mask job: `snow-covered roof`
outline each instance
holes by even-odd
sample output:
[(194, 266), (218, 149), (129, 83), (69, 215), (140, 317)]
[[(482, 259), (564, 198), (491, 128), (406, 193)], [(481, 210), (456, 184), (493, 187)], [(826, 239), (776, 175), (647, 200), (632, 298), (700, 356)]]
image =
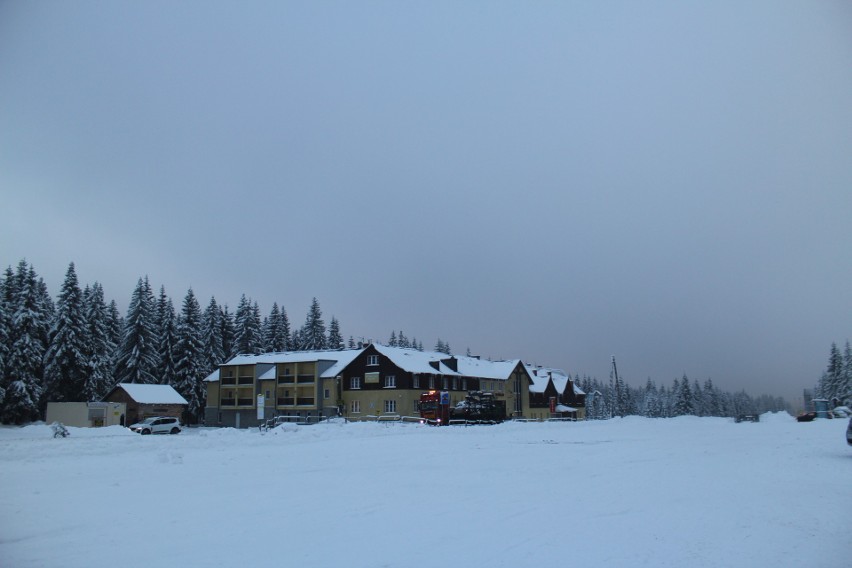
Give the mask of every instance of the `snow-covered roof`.
[[(318, 351), (279, 352), (256, 355), (243, 354), (235, 356), (223, 365), (250, 365), (329, 361), (333, 364), (321, 374), (321, 378), (335, 377), (338, 373), (365, 349), (355, 349)], [(275, 377), (275, 368), (273, 367), (263, 374), (259, 379), (269, 379)], [(220, 379), (218, 370), (203, 380), (209, 382), (216, 382)]]
[(576, 408), (559, 404), (560, 405), (556, 405), (555, 410), (557, 412), (576, 412), (577, 410)]
[(219, 369), (217, 369), (214, 371), (204, 379), (203, 378), (203, 382), (218, 382), (219, 380)]
[[(449, 355), (440, 352), (428, 351), (420, 351), (408, 348), (392, 347), (380, 344), (373, 344), (377, 351), (387, 357), (396, 365), (406, 371), (414, 373), (436, 374), (504, 380), (508, 379), (521, 360), (495, 361), (489, 361), (473, 357)], [(444, 361), (454, 357), (458, 371), (451, 369)], [(437, 362), (437, 369), (431, 364)]]
[[(556, 391), (560, 393), (564, 393), (568, 383), (571, 380), (569, 375), (564, 370), (530, 365), (526, 365), (527, 370), (533, 380), (533, 385), (530, 386), (530, 392), (542, 393), (546, 388), (548, 379), (552, 380)], [(585, 394), (574, 381), (572, 387), (575, 395), (581, 395)]]
[[(461, 376), (461, 373), (454, 371), (441, 362), (442, 359), (448, 359), (450, 356), (443, 353), (424, 351), (408, 348), (393, 347), (380, 344), (373, 344), (377, 351), (388, 358), (398, 367), (408, 372), (426, 374), (437, 374), (455, 376)], [(430, 364), (438, 362), (437, 369)]]
[(172, 386), (168, 385), (127, 383), (120, 383), (113, 388), (111, 392), (117, 389), (122, 389), (136, 402), (142, 404), (178, 404), (187, 405), (188, 403)]

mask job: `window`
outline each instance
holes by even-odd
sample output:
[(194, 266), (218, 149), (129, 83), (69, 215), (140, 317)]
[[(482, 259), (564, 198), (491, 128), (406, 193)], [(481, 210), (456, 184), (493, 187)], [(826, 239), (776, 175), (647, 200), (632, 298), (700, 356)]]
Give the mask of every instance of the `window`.
[(357, 390), (357, 389), (361, 389), (361, 378), (359, 377), (351, 377), (350, 380), (350, 389)]
[(464, 378), (462, 380), (462, 390), (466, 391), (468, 390), (467, 385), (467, 380), (468, 379)]
[(412, 379), (413, 385), (412, 383), (412, 388), (419, 389), (420, 387), (420, 380), (419, 375), (414, 375)]
[(419, 406), (419, 401), (417, 400), (413, 400), (413, 406), (412, 410), (414, 414), (418, 413), (420, 409)]
[(448, 379), (447, 377), (443, 377), (443, 381), (442, 382), (443, 386), (443, 390), (447, 390), (448, 388)]
[(330, 389), (325, 389), (324, 392), (324, 399), (326, 399), (326, 400), (330, 398)]
[(268, 399), (270, 398), (270, 392), (271, 391), (267, 390), (265, 392), (265, 398)]
[(387, 413), (395, 413), (396, 411), (396, 400), (385, 400), (384, 403), (384, 412)]
[(395, 376), (391, 375), (389, 375), (385, 377), (384, 383), (384, 387), (387, 388), (396, 388), (396, 385)]
[(378, 359), (378, 355), (370, 355), (368, 359), (368, 365), (373, 366), (377, 366), (379, 363)]
[(356, 413), (360, 413), (360, 401), (356, 400), (355, 400), (351, 402), (351, 413), (356, 414)]
[(435, 388), (435, 380), (434, 376), (430, 376), (429, 379), (429, 388), (430, 390), (434, 390)]
[(458, 390), (458, 378), (456, 377), (454, 377), (452, 381), (452, 386), (453, 390)]

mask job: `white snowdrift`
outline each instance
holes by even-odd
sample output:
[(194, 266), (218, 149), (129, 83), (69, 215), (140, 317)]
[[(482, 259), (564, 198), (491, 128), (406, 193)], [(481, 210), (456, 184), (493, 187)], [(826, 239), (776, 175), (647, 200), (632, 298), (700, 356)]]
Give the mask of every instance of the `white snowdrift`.
[(845, 420), (820, 420), (802, 425), (781, 414), (761, 416), (761, 422), (736, 424), (730, 420), (687, 417), (664, 420), (632, 418), (572, 423), (510, 423), (494, 426), (436, 428), (414, 424), (334, 424), (280, 428), (267, 432), (226, 429), (190, 429), (177, 436), (137, 436), (117, 427), (98, 430), (72, 429), (70, 438), (54, 439), (48, 425), (0, 429), (0, 565), (18, 567), (88, 567), (103, 562), (126, 566), (282, 566), (411, 567), (437, 565), (492, 568), (543, 565), (691, 567), (846, 566), (851, 554), (847, 511), (852, 507), (852, 449), (845, 444)]

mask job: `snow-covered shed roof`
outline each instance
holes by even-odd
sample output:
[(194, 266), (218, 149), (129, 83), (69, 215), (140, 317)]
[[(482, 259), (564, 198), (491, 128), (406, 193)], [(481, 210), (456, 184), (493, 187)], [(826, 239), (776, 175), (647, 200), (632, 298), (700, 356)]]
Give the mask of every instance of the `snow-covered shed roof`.
[(187, 405), (188, 403), (172, 386), (168, 385), (150, 384), (120, 383), (113, 388), (107, 396), (118, 389), (122, 389), (136, 402), (142, 404), (176, 404)]
[(219, 380), (219, 369), (217, 369), (210, 373), (204, 380), (203, 378), (203, 382), (218, 382)]

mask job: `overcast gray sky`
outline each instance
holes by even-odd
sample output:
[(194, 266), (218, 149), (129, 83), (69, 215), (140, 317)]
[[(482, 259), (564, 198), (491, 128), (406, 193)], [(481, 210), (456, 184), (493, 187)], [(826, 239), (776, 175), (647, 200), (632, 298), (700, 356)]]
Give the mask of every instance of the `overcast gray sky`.
[(606, 379), (612, 353), (630, 384), (711, 378), (723, 388), (794, 397), (815, 383), (826, 364), (831, 343), (852, 339), (852, 2), (776, 1), (689, 2), (0, 2), (0, 269), (26, 258), (56, 293), (72, 260), (82, 283), (99, 281), (124, 310), (138, 276), (147, 275), (179, 304), (190, 285), (205, 305), (211, 295), (234, 308), (242, 292), (259, 302), (264, 315), (277, 300), (299, 326), (314, 295), (328, 318), (337, 316), (344, 334), (384, 340), (398, 328), (431, 347), (440, 335), (456, 352), (525, 360)]

